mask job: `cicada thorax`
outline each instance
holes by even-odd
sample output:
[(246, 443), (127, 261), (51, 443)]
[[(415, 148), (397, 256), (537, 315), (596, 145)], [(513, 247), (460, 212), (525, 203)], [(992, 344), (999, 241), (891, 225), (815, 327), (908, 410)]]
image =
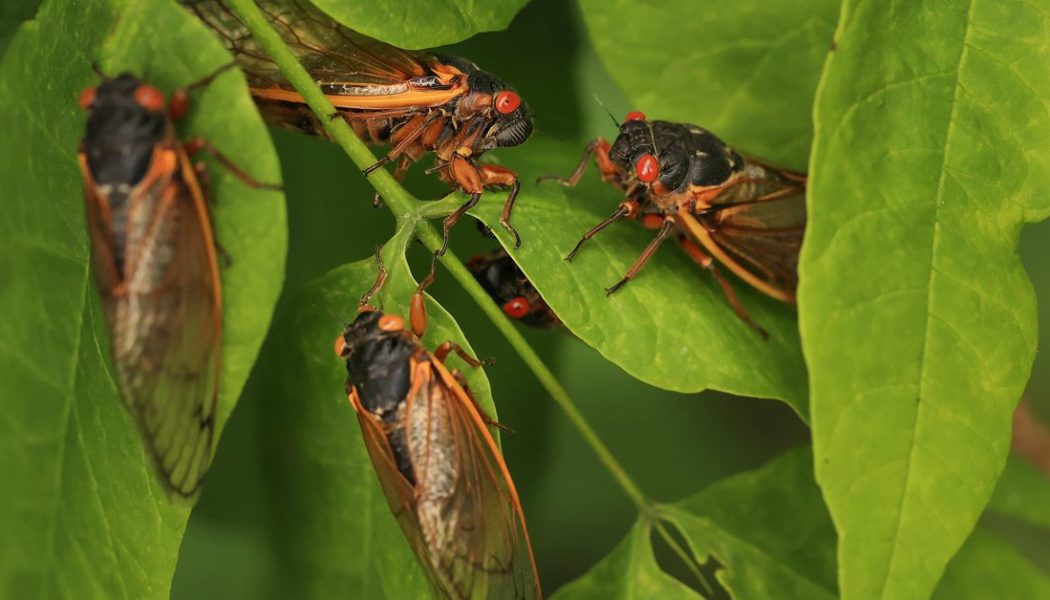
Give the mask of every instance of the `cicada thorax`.
[(494, 441), (472, 396), (456, 374), (445, 369), (442, 356), (424, 350), (400, 317), (376, 311), (361, 312), (336, 341), (336, 352), (346, 361), (347, 392), (357, 414), (367, 448), (389, 504), (433, 584), (449, 597), (467, 599), (487, 590), (488, 597), (539, 598), (538, 579), (517, 494)]
[(206, 202), (194, 168), (176, 136), (170, 113), (177, 108), (158, 90), (127, 73), (85, 91), (80, 104), (90, 112), (78, 157), (85, 183), (85, 195), (93, 268), (110, 334), (115, 373), (122, 397), (134, 416), (164, 484), (174, 495), (193, 497), (211, 460), (217, 402), (221, 340), (221, 293), (213, 235)]
[(467, 263), (468, 268), (482, 287), (499, 306), (507, 316), (533, 327), (546, 328), (557, 326), (561, 324), (560, 320), (543, 299), (535, 288), (506, 251), (499, 249), (487, 254), (474, 256)]

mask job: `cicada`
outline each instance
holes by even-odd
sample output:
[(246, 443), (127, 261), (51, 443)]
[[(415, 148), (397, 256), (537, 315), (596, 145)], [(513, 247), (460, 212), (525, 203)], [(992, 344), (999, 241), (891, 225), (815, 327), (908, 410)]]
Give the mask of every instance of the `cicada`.
[(577, 167), (568, 178), (542, 177), (572, 187), (579, 181), (592, 154), (603, 178), (625, 192), (626, 198), (610, 216), (585, 233), (565, 259), (572, 260), (586, 241), (614, 222), (627, 219), (641, 220), (645, 226), (659, 231), (621, 280), (606, 290), (610, 295), (635, 278), (663, 241), (674, 235), (690, 257), (715, 278), (736, 314), (764, 337), (766, 332), (753, 322), (731, 286), (718, 269), (715, 260), (751, 286), (776, 300), (793, 303), (798, 280), (797, 265), (806, 222), (805, 195), (807, 175), (741, 154), (707, 130), (694, 125), (647, 119), (637, 110), (628, 114), (612, 144), (599, 137), (588, 145)]
[(169, 102), (164, 93), (129, 73), (107, 80), (83, 91), (79, 104), (90, 113), (77, 157), (85, 184), (85, 196), (93, 269), (110, 335), (116, 377), (123, 400), (135, 418), (163, 485), (174, 495), (190, 498), (196, 495), (213, 454), (222, 338), (222, 296), (216, 246), (206, 198), (190, 154), (202, 149), (210, 151), (253, 185), (255, 181), (240, 172), (208, 143), (198, 139), (183, 143), (176, 136), (174, 121), (187, 111), (188, 91), (207, 84), (222, 70), (173, 94)]
[[(533, 124), (527, 105), (509, 85), (465, 59), (435, 53), (403, 50), (370, 38), (339, 25), (309, 5), (294, 1), (268, 2), (262, 7), (271, 23), (337, 109), (365, 142), (391, 146), (383, 158), (365, 170), (366, 174), (391, 161), (398, 161), (393, 175), (400, 180), (416, 160), (431, 152), (437, 157), (433, 170), (454, 188), (467, 193), (471, 199), (444, 221), (446, 248), (448, 230), (463, 214), (477, 203), (486, 187), (510, 188), (499, 220), (520, 246), (520, 237), (509, 221), (520, 186), (516, 174), (508, 168), (478, 162), (479, 156), (492, 149), (521, 145), (532, 134)], [(206, 0), (190, 4), (199, 17), (220, 35), (249, 80), (251, 91), (266, 121), (313, 135), (326, 136), (320, 122), (272, 61), (259, 48), (240, 21), (217, 0)]]
[(546, 303), (532, 284), (504, 249), (498, 249), (487, 254), (473, 256), (467, 263), (468, 268), (482, 287), (493, 299), (507, 316), (531, 326), (539, 328), (548, 328), (560, 325), (561, 321)]
[(431, 353), (418, 342), (426, 323), (421, 294), (413, 296), (409, 331), (402, 317), (371, 308), (367, 299), (380, 285), (386, 274), (381, 268), (376, 287), (362, 300), (358, 316), (335, 341), (335, 353), (345, 361), (348, 376), (345, 390), (358, 418), (365, 444), (391, 509), (431, 582), (444, 594), (455, 599), (492, 598), (541, 598), (535, 563), (518, 495), (499, 449), (487, 427), (492, 422), (478, 406), (459, 372), (445, 367), (445, 358), (453, 351), (473, 367), (482, 364), (453, 342), (446, 342)]

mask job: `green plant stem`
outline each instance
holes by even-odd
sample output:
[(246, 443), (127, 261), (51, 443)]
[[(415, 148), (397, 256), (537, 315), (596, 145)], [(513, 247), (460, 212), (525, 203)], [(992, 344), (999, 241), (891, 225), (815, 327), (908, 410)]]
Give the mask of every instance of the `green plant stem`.
[[(658, 532), (671, 547), (692, 568), (696, 567), (686, 553), (658, 521), (654, 507), (612, 454), (575, 405), (572, 399), (517, 329), (497, 307), (454, 253), (449, 250), (439, 261), (461, 285), (504, 336), (566, 415), (644, 518), (654, 520)], [(229, 0), (230, 5), (262, 47), (273, 60), (317, 116), (328, 134), (339, 144), (358, 167), (364, 169), (376, 163), (376, 158), (342, 118), (330, 118), (336, 111), (309, 74), (300, 64), (252, 0)], [(385, 169), (377, 169), (368, 175), (368, 179), (400, 222), (410, 219), (414, 222), (416, 237), (433, 252), (442, 246), (442, 236), (422, 215), (430, 216), (435, 212), (432, 206), (428, 209), (401, 187)], [(709, 590), (706, 581), (695, 571), (702, 585)]]

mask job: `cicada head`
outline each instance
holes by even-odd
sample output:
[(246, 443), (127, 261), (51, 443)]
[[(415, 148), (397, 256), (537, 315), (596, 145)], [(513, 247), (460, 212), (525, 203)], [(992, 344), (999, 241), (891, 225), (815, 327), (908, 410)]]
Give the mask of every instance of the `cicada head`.
[(517, 92), (500, 79), (479, 68), (473, 63), (460, 58), (442, 56), (442, 60), (452, 64), (467, 74), (469, 93), (475, 99), (484, 99), (485, 113), (477, 118), (487, 119), (486, 127), (475, 143), (474, 152), (479, 153), (499, 147), (510, 147), (522, 144), (531, 136), (533, 129), (533, 121), (527, 105)]
[(133, 75), (126, 73), (84, 91), (80, 99), (81, 106), (90, 112), (87, 122), (83, 146), (94, 180), (101, 185), (135, 185), (142, 179), (149, 167), (155, 147), (166, 135), (165, 96), (160, 90), (143, 82)]
[(543, 328), (552, 326), (558, 322), (533, 285), (505, 251), (499, 250), (491, 253), (472, 257), (467, 265), (477, 281), (508, 317), (521, 321), (528, 325)]
[(620, 131), (610, 150), (610, 157), (631, 180), (653, 187), (658, 183), (660, 188), (668, 192), (683, 191), (688, 185), (707, 186), (723, 184), (743, 163), (741, 157), (714, 134), (695, 125), (646, 120), (642, 113), (632, 111), (621, 126)]
[(346, 362), (347, 376), (347, 388), (357, 387), (363, 407), (381, 417), (393, 414), (404, 399), (409, 387), (409, 358), (416, 349), (401, 317), (374, 310), (360, 313), (335, 341), (335, 352)]

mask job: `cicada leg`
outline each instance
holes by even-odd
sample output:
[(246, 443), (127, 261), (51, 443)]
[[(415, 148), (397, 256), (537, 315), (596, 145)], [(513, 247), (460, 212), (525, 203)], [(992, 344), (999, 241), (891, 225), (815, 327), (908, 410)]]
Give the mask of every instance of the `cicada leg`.
[(682, 236), (679, 241), (682, 248), (700, 267), (712, 274), (721, 287), (731, 307), (738, 317), (765, 339), (768, 339), (768, 332), (752, 320), (740, 301), (728, 280), (724, 277), (718, 269), (713, 258), (705, 253), (689, 238)]
[(372, 309), (371, 302), (372, 297), (380, 290), (385, 283), (388, 276), (388, 273), (383, 263), (381, 253), (381, 247), (377, 246), (375, 252), (375, 259), (377, 267), (377, 277), (372, 287), (363, 294), (360, 299), (358, 305), (358, 313)]
[(546, 181), (554, 181), (566, 187), (573, 187), (578, 183), (588, 164), (590, 158), (593, 154), (603, 179), (617, 178), (619, 170), (609, 157), (611, 146), (604, 138), (600, 137), (591, 141), (586, 147), (576, 167), (568, 177), (563, 177), (551, 175), (537, 177), (536, 184)]
[[(394, 179), (400, 183), (404, 178), (408, 170), (414, 163), (417, 157), (412, 155), (411, 153), (407, 153), (401, 156), (401, 159), (394, 171), (393, 174)], [(374, 193), (373, 202), (373, 207), (378, 208), (382, 206), (382, 197), (378, 191)]]
[(278, 191), (284, 191), (283, 185), (263, 183), (258, 181), (221, 152), (218, 148), (205, 139), (199, 137), (190, 140), (184, 143), (183, 147), (187, 155), (191, 156), (201, 151), (207, 152), (228, 170), (250, 188), (257, 189), (266, 189)]
[(643, 252), (629, 269), (622, 279), (606, 290), (607, 295), (611, 295), (620, 289), (637, 275), (655, 253), (664, 240), (672, 233), (675, 225), (675, 221), (673, 217), (666, 217), (655, 238), (651, 241)]
[(492, 186), (511, 187), (498, 222), (514, 237), (516, 249), (522, 244), (520, 236), (510, 223), (510, 219), (516, 197), (520, 190), (520, 184), (517, 175), (509, 169), (494, 165), (482, 165), (476, 168), (481, 176), (483, 186), (488, 187)]
[(445, 362), (446, 358), (453, 352), (469, 365), (473, 367), (491, 366), (494, 362), (492, 359), (480, 360), (472, 356), (468, 353), (458, 344), (450, 340), (443, 343), (435, 349), (434, 354), (441, 362)]
[(617, 210), (608, 217), (590, 229), (585, 233), (565, 258), (566, 261), (572, 261), (585, 243), (605, 228), (615, 222), (622, 219), (630, 219), (636, 217), (638, 210), (638, 206), (637, 202), (628, 200), (623, 202), (618, 206)]

